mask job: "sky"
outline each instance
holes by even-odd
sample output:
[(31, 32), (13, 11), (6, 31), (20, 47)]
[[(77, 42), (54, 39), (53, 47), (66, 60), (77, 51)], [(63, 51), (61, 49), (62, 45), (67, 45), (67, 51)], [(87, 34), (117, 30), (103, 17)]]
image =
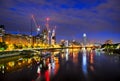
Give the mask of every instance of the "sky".
[[(56, 35), (57, 41), (60, 41), (61, 39), (70, 40), (78, 40), (78, 41), (82, 40), (83, 36), (83, 33), (86, 33), (87, 37), (90, 41), (103, 42), (104, 42), (109, 39), (112, 39), (114, 43), (120, 42), (120, 0), (0, 0), (0, 25), (4, 25), (7, 33), (18, 34), (18, 33), (23, 34), (30, 34), (31, 30), (31, 26), (33, 35), (36, 35), (37, 33), (35, 24), (31, 16), (34, 15), (34, 17), (38, 25), (40, 25), (41, 29), (45, 27), (46, 22), (46, 18), (48, 17), (50, 18), (49, 23), (49, 27), (52, 29), (55, 25), (56, 27)], [(31, 25), (32, 22), (32, 27)]]

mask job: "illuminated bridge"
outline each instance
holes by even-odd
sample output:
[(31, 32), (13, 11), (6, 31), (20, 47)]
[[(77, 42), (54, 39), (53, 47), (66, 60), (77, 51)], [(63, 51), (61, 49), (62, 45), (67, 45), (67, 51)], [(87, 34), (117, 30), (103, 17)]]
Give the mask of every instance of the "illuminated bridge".
[(49, 48), (34, 48), (30, 50), (49, 50), (62, 49), (83, 49), (81, 48), (90, 49), (88, 48), (93, 49), (96, 47), (92, 46), (83, 47), (81, 46), (71, 46), (67, 47), (61, 47), (53, 48), (55, 47)]

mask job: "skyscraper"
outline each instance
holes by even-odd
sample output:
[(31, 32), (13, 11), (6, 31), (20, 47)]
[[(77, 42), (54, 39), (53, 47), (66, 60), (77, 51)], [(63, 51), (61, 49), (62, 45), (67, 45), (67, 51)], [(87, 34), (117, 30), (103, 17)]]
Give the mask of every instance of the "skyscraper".
[(55, 30), (54, 28), (52, 31), (51, 40), (51, 44), (54, 45), (56, 41)]
[(5, 30), (4, 25), (0, 25), (0, 42), (4, 42), (4, 38)]
[(86, 46), (87, 42), (87, 37), (85, 32), (83, 35), (83, 45)]

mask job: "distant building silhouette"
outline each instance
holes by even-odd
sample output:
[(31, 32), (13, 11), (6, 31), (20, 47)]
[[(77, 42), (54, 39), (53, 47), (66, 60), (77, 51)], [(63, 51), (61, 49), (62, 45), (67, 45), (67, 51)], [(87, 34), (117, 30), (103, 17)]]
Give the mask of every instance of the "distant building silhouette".
[(0, 42), (4, 42), (4, 38), (5, 30), (4, 25), (0, 25)]
[(106, 39), (105, 44), (113, 44), (113, 41), (111, 40), (107, 40)]

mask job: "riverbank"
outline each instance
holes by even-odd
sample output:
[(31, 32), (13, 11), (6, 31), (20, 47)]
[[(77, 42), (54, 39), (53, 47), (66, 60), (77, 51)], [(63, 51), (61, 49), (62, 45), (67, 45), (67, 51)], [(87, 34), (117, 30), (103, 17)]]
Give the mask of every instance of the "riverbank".
[(103, 51), (107, 52), (111, 52), (115, 53), (120, 54), (120, 49), (104, 49)]
[(4, 58), (13, 56), (17, 56), (21, 54), (21, 51), (1, 51), (0, 54), (0, 58)]

